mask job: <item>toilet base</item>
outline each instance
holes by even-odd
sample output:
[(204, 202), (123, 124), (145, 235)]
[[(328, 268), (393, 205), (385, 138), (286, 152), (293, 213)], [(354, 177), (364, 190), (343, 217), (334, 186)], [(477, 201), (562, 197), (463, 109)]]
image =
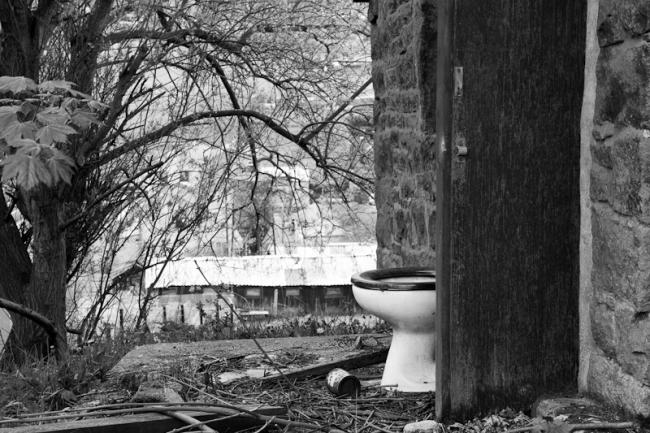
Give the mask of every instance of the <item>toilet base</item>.
[(434, 357), (435, 345), (435, 333), (410, 333), (394, 329), (391, 345), (388, 354), (381, 383), (382, 387), (403, 392), (428, 392), (435, 391), (435, 361)]

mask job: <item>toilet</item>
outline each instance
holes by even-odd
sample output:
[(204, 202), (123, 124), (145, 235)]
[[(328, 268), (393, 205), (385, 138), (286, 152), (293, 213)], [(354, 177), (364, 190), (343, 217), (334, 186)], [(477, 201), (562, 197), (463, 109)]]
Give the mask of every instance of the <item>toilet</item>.
[(381, 382), (382, 387), (403, 392), (429, 392), (435, 390), (435, 334), (434, 325), (436, 305), (435, 282), (435, 271), (429, 268), (392, 268), (394, 269), (372, 270), (354, 275), (351, 280), (354, 298), (363, 309), (386, 321), (393, 329), (392, 343), (389, 349)]

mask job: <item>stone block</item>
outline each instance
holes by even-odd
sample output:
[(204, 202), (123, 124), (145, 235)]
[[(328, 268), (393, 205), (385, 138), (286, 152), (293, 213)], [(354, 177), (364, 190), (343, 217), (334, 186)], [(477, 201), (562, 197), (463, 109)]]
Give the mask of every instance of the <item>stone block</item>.
[(400, 180), (399, 186), (400, 194), (399, 192), (400, 199), (410, 199), (414, 197), (416, 189), (416, 178), (410, 177), (405, 177)]
[(402, 250), (403, 262), (403, 266), (410, 266), (435, 267), (435, 263), (436, 259), (435, 251), (430, 248), (424, 247), (405, 250), (407, 249)]
[(621, 367), (622, 371), (627, 374), (642, 382), (650, 361), (650, 350), (648, 350), (645, 338), (641, 333), (650, 330), (650, 326), (639, 321), (635, 320), (635, 315), (634, 308), (630, 305), (626, 303), (620, 303), (617, 307), (615, 313), (615, 318), (616, 332), (619, 337), (618, 339), (615, 358)]
[(375, 143), (374, 153), (375, 169), (378, 179), (383, 178), (384, 174), (390, 175), (393, 167), (393, 162), (392, 149), (389, 142), (386, 142), (385, 138), (385, 134), (378, 134)]
[(534, 402), (531, 410), (532, 416), (542, 418), (554, 418), (563, 415), (569, 415), (579, 411), (588, 410), (590, 414), (600, 410), (599, 405), (596, 401), (586, 398), (552, 397), (542, 397)]
[(430, 208), (426, 202), (420, 199), (415, 202), (412, 207), (412, 225), (413, 223), (412, 245), (430, 246), (430, 241), (433, 235), (429, 226), (430, 218), (429, 220)]
[(386, 109), (397, 111), (404, 113), (417, 113), (420, 104), (419, 93), (414, 89), (405, 90), (398, 89), (386, 93)]
[(443, 433), (446, 431), (445, 426), (433, 420), (424, 420), (426, 421), (413, 422), (405, 425), (403, 429), (403, 433)]
[(610, 196), (609, 192), (611, 187), (612, 179), (612, 171), (593, 161), (591, 168), (590, 194), (591, 200), (602, 202), (607, 202)]
[[(636, 319), (637, 315), (634, 315), (629, 324), (628, 332), (624, 334), (625, 338), (621, 352), (621, 364), (623, 369), (645, 385), (650, 386), (647, 375), (650, 364), (650, 320), (647, 316), (640, 320)], [(622, 327), (626, 324), (621, 323)]]
[(397, 240), (399, 241), (406, 238), (409, 218), (408, 211), (403, 208), (396, 203), (393, 208), (393, 216), (392, 227), (393, 241)]
[(640, 215), (642, 206), (640, 193), (643, 182), (643, 173), (640, 149), (649, 145), (648, 140), (643, 138), (637, 131), (631, 129), (627, 129), (616, 136), (613, 142), (611, 150), (612, 170), (612, 179), (610, 193), (610, 201), (615, 210), (620, 213), (626, 215)]
[(650, 88), (647, 84), (650, 73), (650, 44), (646, 43), (638, 44), (623, 44), (614, 46), (601, 50), (596, 72), (597, 76), (598, 86), (596, 93), (594, 120), (596, 124), (607, 122), (611, 122), (617, 125), (626, 125), (641, 129), (650, 129), (650, 104), (646, 104), (650, 97)]
[(385, 85), (383, 72), (383, 65), (373, 63), (372, 69), (371, 70), (372, 84), (375, 96), (384, 94), (386, 86)]
[(638, 311), (648, 303), (648, 287), (650, 287), (650, 226), (640, 223), (636, 219), (622, 216), (605, 203), (593, 203), (592, 208), (593, 262), (592, 282), (595, 296), (599, 296), (600, 292), (610, 293), (616, 299), (626, 301)]
[(591, 318), (592, 334), (594, 342), (605, 354), (611, 357), (615, 357), (619, 339), (616, 324), (616, 320), (614, 312), (610, 307), (604, 304), (597, 304), (592, 306)]
[(590, 150), (591, 148), (591, 154), (593, 161), (604, 167), (609, 169), (613, 168), (613, 165), (611, 155), (611, 147), (612, 141), (607, 139), (612, 137), (613, 133), (602, 138), (600, 134), (596, 132), (595, 126), (593, 132), (594, 137), (591, 141)]
[(650, 417), (650, 387), (646, 386), (630, 375), (624, 373), (621, 368), (616, 362), (604, 355), (599, 353), (592, 353), (590, 358), (587, 382), (589, 392), (593, 393), (601, 397), (608, 403), (622, 408), (631, 413), (645, 418)]
[(391, 219), (389, 214), (385, 212), (378, 212), (376, 224), (376, 228), (375, 228), (378, 245), (381, 247), (391, 246), (392, 242)]
[(603, 47), (623, 42), (627, 39), (638, 38), (650, 30), (650, 4), (645, 0), (603, 0), (599, 2), (599, 8), (597, 30), (599, 45)]

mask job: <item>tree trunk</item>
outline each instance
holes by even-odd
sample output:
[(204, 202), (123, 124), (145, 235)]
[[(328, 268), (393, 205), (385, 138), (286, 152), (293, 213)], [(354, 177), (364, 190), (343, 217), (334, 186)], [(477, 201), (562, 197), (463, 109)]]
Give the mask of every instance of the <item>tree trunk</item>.
[(37, 23), (27, 2), (23, 0), (8, 0), (0, 2), (0, 25), (3, 31), (2, 49), (0, 49), (0, 75), (24, 76), (38, 81), (40, 57), (40, 48), (39, 44), (41, 29)]
[(41, 187), (25, 195), (33, 227), (32, 249), (33, 253), (31, 274), (27, 288), (23, 288), (18, 301), (14, 295), (7, 297), (41, 314), (53, 322), (59, 335), (58, 341), (52, 341), (44, 330), (34, 322), (24, 317), (12, 315), (13, 327), (3, 355), (6, 360), (12, 360), (18, 364), (32, 356), (41, 358), (50, 355), (52, 348), (57, 359), (62, 360), (67, 357), (67, 347), (65, 323), (66, 291), (65, 277), (66, 273), (66, 246), (64, 233), (60, 228), (62, 207), (54, 191), (45, 187)]
[[(25, 246), (22, 241), (13, 219), (9, 213), (4, 197), (0, 195), (0, 276), (0, 296), (26, 306), (27, 293), (26, 288), (29, 283), (31, 271), (31, 262)], [(23, 324), (30, 321), (15, 312), (9, 312), (14, 327), (7, 340), (3, 354), (3, 361), (7, 360), (22, 354), (21, 350), (16, 352), (18, 342), (22, 341), (20, 332), (16, 334), (17, 329), (22, 329)]]

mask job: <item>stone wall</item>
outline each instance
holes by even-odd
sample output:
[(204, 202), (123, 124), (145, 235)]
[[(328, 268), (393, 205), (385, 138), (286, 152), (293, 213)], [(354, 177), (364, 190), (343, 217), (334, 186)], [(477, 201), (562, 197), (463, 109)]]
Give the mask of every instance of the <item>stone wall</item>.
[(372, 25), (372, 73), (375, 97), (375, 155), (377, 216), (376, 231), (378, 244), (377, 257), (379, 268), (399, 266), (433, 266), (435, 262), (434, 240), (435, 204), (434, 150), (435, 94), (435, 46), (436, 48), (434, 0), (385, 1), (371, 0), (369, 7), (369, 19)]
[(591, 148), (591, 194), (592, 271), (591, 328), (594, 344), (589, 360), (587, 379), (588, 390), (629, 411), (646, 417), (650, 416), (650, 115), (650, 4), (645, 0), (600, 0), (597, 33), (600, 52), (596, 68), (597, 86)]

